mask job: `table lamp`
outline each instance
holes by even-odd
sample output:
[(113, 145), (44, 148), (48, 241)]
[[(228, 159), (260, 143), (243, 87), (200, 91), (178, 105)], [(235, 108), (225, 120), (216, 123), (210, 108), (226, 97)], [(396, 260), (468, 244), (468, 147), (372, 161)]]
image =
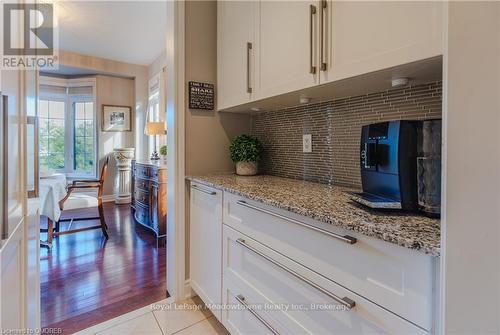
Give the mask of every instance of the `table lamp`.
[(146, 125), (145, 130), (145, 134), (150, 136), (154, 136), (154, 148), (150, 158), (152, 160), (158, 160), (160, 159), (157, 151), (157, 145), (156, 136), (159, 135), (165, 135), (166, 131), (165, 127), (165, 123), (162, 121), (158, 122), (147, 122)]

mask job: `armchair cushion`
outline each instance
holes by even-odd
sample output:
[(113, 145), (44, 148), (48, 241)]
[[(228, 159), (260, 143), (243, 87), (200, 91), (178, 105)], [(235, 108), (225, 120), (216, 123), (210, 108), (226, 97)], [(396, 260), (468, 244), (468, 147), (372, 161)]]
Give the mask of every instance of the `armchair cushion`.
[(88, 194), (75, 192), (70, 195), (68, 199), (64, 202), (63, 207), (64, 210), (70, 210), (75, 209), (88, 208), (97, 207), (98, 205), (98, 198), (95, 196)]

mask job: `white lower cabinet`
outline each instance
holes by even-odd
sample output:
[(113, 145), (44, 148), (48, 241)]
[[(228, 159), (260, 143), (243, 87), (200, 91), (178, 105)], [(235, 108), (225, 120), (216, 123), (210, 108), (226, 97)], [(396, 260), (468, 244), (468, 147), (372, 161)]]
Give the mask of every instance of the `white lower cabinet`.
[[(254, 324), (259, 324), (265, 333), (290, 334), (427, 334), (424, 330), (325, 278), (254, 240), (224, 225), (223, 232), (223, 288), (223, 300), (240, 308), (246, 307), (237, 298), (248, 303), (247, 313), (235, 312), (230, 308), (223, 313), (222, 321), (229, 330), (236, 330), (240, 334), (257, 334)], [(251, 326), (246, 325), (251, 322)]]
[[(190, 206), (190, 284), (192, 288), (209, 307), (221, 304), (222, 282), (222, 270), (221, 266), (222, 244), (222, 192), (218, 190), (196, 183), (191, 183)], [(221, 312), (219, 308), (211, 308), (212, 313), (221, 321)]]
[[(429, 334), (433, 332), (434, 297), (436, 289), (434, 282), (434, 259), (429, 256), (356, 233), (330, 228), (306, 218), (226, 192), (193, 182), (191, 194), (191, 224), (190, 228), (191, 286), (206, 304), (222, 304), (223, 309), (213, 308), (212, 312), (232, 334)], [(355, 244), (348, 243), (340, 237), (355, 239)]]
[[(320, 223), (308, 218), (229, 193), (224, 193), (223, 222), (227, 225), (295, 261), (368, 299), (427, 330), (432, 328), (433, 299), (434, 257), (419, 252), (388, 243), (376, 238), (372, 238), (351, 231), (343, 230), (328, 224)], [(348, 236), (356, 238), (356, 242), (351, 244), (334, 236)], [(322, 230), (315, 230), (307, 227), (316, 227)]]

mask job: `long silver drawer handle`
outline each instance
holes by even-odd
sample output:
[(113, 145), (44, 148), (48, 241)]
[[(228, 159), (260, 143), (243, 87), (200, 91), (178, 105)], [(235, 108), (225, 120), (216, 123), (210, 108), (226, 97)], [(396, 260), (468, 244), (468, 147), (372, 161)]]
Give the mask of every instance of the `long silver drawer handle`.
[(218, 192), (212, 191), (208, 191), (198, 187), (197, 185), (192, 185), (191, 187), (196, 190), (209, 195), (216, 195), (217, 193)]
[(327, 235), (340, 240), (349, 244), (354, 244), (358, 241), (356, 238), (348, 235), (342, 235), (331, 232), (305, 223), (285, 216), (280, 214), (275, 213), (271, 211), (257, 207), (247, 203), (246, 201), (240, 200), (236, 203), (248, 208), (268, 214), (276, 217), (296, 224), (307, 228)]
[(293, 270), (285, 266), (247, 244), (244, 239), (239, 238), (235, 241), (241, 245), (275, 265), (285, 271), (306, 283), (349, 309), (353, 308), (355, 306), (355, 302), (351, 299), (344, 297), (342, 298), (334, 294), (320, 286)]
[(244, 296), (240, 295), (238, 295), (235, 297), (238, 302), (242, 305), (260, 321), (274, 334), (277, 335), (279, 335), (279, 332), (278, 332), (263, 318), (254, 310), (247, 304), (245, 300), (246, 300)]

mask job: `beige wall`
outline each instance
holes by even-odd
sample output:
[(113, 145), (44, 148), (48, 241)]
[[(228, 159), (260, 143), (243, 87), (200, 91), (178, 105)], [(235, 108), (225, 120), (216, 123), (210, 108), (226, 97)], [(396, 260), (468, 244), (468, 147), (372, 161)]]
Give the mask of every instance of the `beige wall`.
[(135, 88), (135, 79), (130, 79), (98, 75), (96, 78), (96, 96), (97, 128), (98, 150), (97, 150), (99, 166), (101, 166), (107, 156), (110, 156), (109, 171), (108, 177), (104, 186), (104, 195), (113, 195), (116, 187), (116, 165), (112, 154), (114, 148), (123, 147), (135, 147), (135, 139), (134, 124), (132, 124), (132, 131), (128, 132), (102, 132), (102, 119), (103, 105), (131, 106), (132, 112), (131, 118), (134, 120)]
[[(233, 164), (229, 158), (228, 149), (230, 140), (235, 136), (241, 133), (250, 131), (250, 117), (246, 115), (226, 114), (213, 111), (197, 111), (188, 109), (188, 97), (186, 93), (186, 175), (196, 174), (233, 171)], [(216, 84), (217, 80), (217, 8), (216, 1), (186, 1), (185, 73), (186, 89), (189, 81), (198, 81)]]
[[(250, 117), (246, 115), (226, 114), (210, 111), (198, 111), (188, 109), (188, 99), (187, 88), (189, 80), (216, 84), (217, 80), (217, 8), (216, 1), (187, 1), (185, 9), (185, 84), (186, 94), (185, 143), (186, 175), (202, 174), (233, 171), (233, 165), (229, 158), (228, 148), (230, 140), (235, 136), (241, 133), (248, 133), (250, 129)], [(189, 278), (189, 190), (186, 191), (186, 278)]]
[(444, 206), (442, 234), (442, 263), (444, 290), (444, 334), (500, 334), (500, 308), (500, 215), (499, 211), (500, 195), (500, 101), (500, 2), (450, 2), (448, 14), (448, 43), (444, 59), (444, 134), (445, 142), (444, 159), (445, 163)]
[(147, 158), (146, 141), (147, 139), (143, 131), (146, 111), (148, 100), (148, 66), (137, 65), (95, 57), (83, 55), (71, 52), (60, 50), (59, 55), (59, 64), (70, 67), (79, 68), (96, 71), (96, 73), (116, 76), (133, 78), (135, 81), (135, 117), (134, 122), (135, 134), (136, 158)]
[[(107, 75), (98, 76), (97, 88), (98, 92), (97, 103), (98, 127), (100, 136), (98, 138), (99, 173), (104, 155), (111, 152), (114, 147), (125, 146), (136, 148), (136, 158), (147, 158), (147, 139), (143, 132), (148, 98), (148, 67), (78, 54), (61, 50), (59, 54), (60, 65), (88, 70)], [(101, 122), (102, 104), (128, 105), (132, 107), (133, 121), (132, 120), (133, 131), (128, 133), (101, 133)], [(114, 159), (110, 159), (110, 171), (103, 195), (112, 195), (115, 178)], [(122, 79), (126, 77), (131, 79)]]

